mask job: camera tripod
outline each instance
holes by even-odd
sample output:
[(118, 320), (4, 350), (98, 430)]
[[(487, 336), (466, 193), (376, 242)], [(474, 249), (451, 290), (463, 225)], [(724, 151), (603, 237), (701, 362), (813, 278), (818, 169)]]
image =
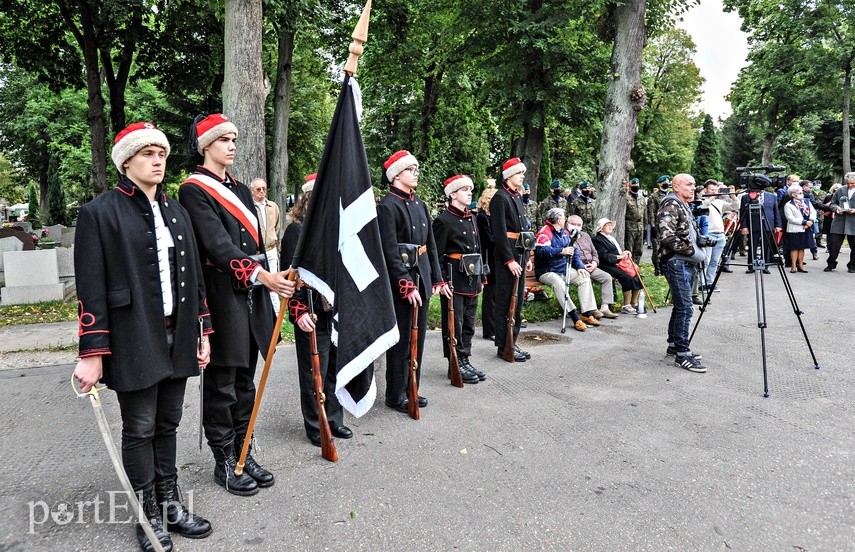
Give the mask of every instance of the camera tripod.
[[(760, 331), (761, 352), (764, 388), (764, 397), (769, 397), (765, 331), (767, 327), (764, 274), (772, 264), (777, 268), (780, 274), (791, 306), (797, 318), (815, 369), (820, 369), (801, 317), (803, 313), (799, 307), (785, 270), (768, 221), (765, 216), (763, 206), (758, 202), (759, 192), (749, 192), (748, 201), (740, 207), (739, 221), (747, 220), (749, 252), (748, 269), (753, 272), (755, 283), (755, 300), (757, 316), (757, 324)], [(695, 335), (710, 299), (711, 293), (707, 293), (699, 310), (700, 314), (689, 337), (690, 344)], [(737, 228), (727, 241), (721, 255), (721, 259), (727, 259), (736, 246)], [(715, 289), (725, 264), (720, 262), (710, 289)]]

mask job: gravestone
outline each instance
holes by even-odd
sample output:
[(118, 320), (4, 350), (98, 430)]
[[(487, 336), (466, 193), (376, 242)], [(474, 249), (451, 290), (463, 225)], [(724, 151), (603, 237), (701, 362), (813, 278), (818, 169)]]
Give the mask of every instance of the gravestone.
[(17, 222), (12, 225), (12, 228), (19, 228), (28, 234), (33, 234), (33, 227), (31, 222), (27, 221), (20, 221), (22, 222)]
[(47, 238), (43, 237), (42, 239), (51, 239), (55, 242), (60, 242), (62, 237), (63, 232), (66, 227), (63, 225), (54, 225), (52, 226), (47, 226), (43, 228), (43, 231), (47, 232)]
[(22, 243), (23, 249), (25, 251), (33, 250), (34, 246), (31, 234), (26, 232), (20, 228), (12, 227), (7, 228), (0, 228), (0, 238), (13, 237), (17, 239)]
[(59, 246), (64, 247), (72, 247), (74, 243), (75, 233), (75, 227), (71, 227), (69, 228), (65, 228), (63, 229), (61, 238), (58, 241)]
[(0, 292), (0, 302), (4, 305), (36, 303), (46, 301), (62, 300), (64, 296), (64, 286), (59, 279), (57, 257), (57, 250), (20, 251), (12, 251), (3, 253), (6, 286)]
[(74, 261), (73, 259), (74, 251), (73, 247), (59, 247), (55, 249), (57, 257), (58, 272), (59, 278), (74, 278)]
[(2, 254), (8, 251), (12, 252), (23, 251), (23, 245), (21, 241), (16, 237), (5, 237), (0, 239), (0, 271), (4, 271), (4, 267), (2, 259)]

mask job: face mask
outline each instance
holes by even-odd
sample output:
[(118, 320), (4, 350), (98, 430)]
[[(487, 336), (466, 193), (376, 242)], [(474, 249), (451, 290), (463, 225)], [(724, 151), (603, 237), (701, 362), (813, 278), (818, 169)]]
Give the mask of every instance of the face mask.
[(580, 192), (582, 196), (588, 197), (590, 195), (590, 191), (588, 190), (581, 190)]
[(804, 195), (801, 193), (799, 193), (795, 195), (796, 199), (800, 199), (800, 200), (804, 198)]
[(639, 191), (639, 187), (638, 185), (634, 185), (630, 187), (630, 188), (633, 193), (637, 193)]

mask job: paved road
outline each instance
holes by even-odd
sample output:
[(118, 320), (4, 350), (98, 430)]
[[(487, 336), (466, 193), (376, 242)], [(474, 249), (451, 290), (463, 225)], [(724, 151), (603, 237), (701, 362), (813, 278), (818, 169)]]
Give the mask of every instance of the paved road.
[[(492, 343), (476, 337), (474, 361), (489, 374), (488, 381), (459, 390), (447, 384), (438, 331), (428, 335), (422, 393), (431, 400), (418, 423), (383, 406), (383, 372), (377, 374), (381, 400), (364, 418), (347, 420), (357, 437), (337, 441), (341, 462), (330, 465), (304, 437), (299, 411), (293, 346), (282, 346), (277, 353), (258, 429), (262, 447), (258, 458), (278, 475), (276, 485), (250, 498), (231, 497), (213, 483), (211, 453), (196, 449), (197, 384), (191, 379), (179, 442), (181, 481), (196, 510), (213, 521), (214, 535), (200, 542), (176, 537), (176, 550), (353, 550), (582, 551), (855, 550), (855, 418), (851, 340), (855, 274), (821, 272), (810, 262), (811, 273), (789, 279), (804, 314), (803, 319), (822, 370), (816, 370), (779, 276), (766, 277), (768, 328), (766, 336), (770, 398), (764, 398), (753, 276), (725, 273), (694, 341), (711, 371), (696, 375), (677, 368), (664, 354), (668, 308), (642, 319), (623, 316), (596, 329), (560, 335), (558, 321), (529, 326), (522, 338), (534, 359), (513, 366), (496, 358)], [(4, 428), (0, 441), (6, 462), (0, 486), (0, 550), (135, 550), (132, 525), (95, 523), (92, 505), (77, 505), (119, 490), (88, 404), (70, 395), (69, 366), (0, 371)], [(119, 418), (114, 394), (106, 393), (105, 401), (117, 441)], [(72, 523), (62, 525), (62, 503), (75, 515)], [(44, 518), (51, 510), (59, 521)]]

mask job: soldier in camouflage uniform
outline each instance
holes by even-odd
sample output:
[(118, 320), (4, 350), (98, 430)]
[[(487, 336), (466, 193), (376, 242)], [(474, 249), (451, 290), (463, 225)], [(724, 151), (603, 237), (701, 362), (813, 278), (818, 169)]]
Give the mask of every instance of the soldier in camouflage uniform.
[(646, 208), (648, 200), (644, 192), (640, 190), (639, 178), (632, 178), (629, 183), (626, 194), (625, 231), (625, 237), (624, 242), (625, 248), (631, 251), (633, 259), (636, 264), (640, 264), (643, 250), (645, 228), (648, 222)]
[(665, 196), (670, 185), (670, 175), (661, 175), (657, 180), (657, 187), (647, 199), (647, 203), (646, 207), (647, 213), (647, 219), (651, 226), (652, 252), (652, 259), (654, 267), (654, 274), (658, 275), (662, 274), (661, 268), (659, 262), (660, 240), (658, 233), (658, 225), (659, 221), (658, 214), (659, 207), (662, 200)]
[(532, 201), (530, 195), (530, 187), (528, 183), (523, 183), (522, 199), (525, 215), (529, 222), (531, 227), (535, 227), (538, 208), (538, 205), (536, 201)]
[(550, 185), (550, 196), (541, 201), (537, 208), (536, 219), (533, 223), (535, 229), (540, 229), (546, 224), (547, 216), (546, 216), (550, 209), (555, 208), (561, 208), (566, 214), (568, 210), (567, 202), (562, 193), (562, 184), (560, 180), (555, 180)]
[(595, 235), (594, 226), (595, 206), (594, 189), (590, 182), (584, 181), (578, 185), (579, 195), (568, 207), (568, 217), (574, 215), (579, 216), (583, 221), (583, 230), (591, 235)]

